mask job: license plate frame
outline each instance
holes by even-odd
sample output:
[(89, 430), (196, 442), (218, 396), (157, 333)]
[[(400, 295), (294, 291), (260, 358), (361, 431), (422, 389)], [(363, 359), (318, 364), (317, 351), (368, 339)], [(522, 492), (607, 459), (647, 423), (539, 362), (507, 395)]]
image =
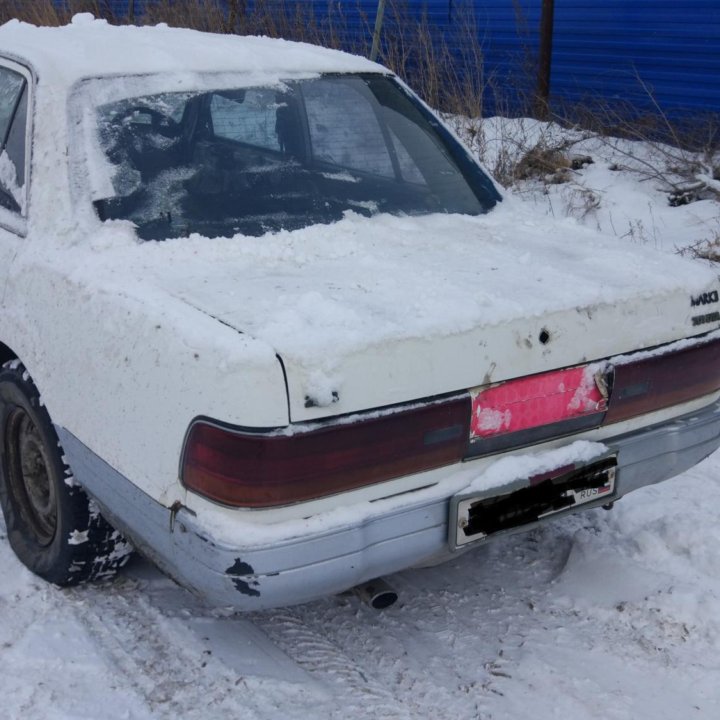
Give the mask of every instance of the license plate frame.
[(511, 483), (485, 492), (455, 496), (451, 499), (449, 513), (449, 541), (452, 549), (464, 547), (472, 543), (479, 543), (494, 536), (527, 529), (552, 516), (572, 512), (580, 508), (611, 503), (616, 497), (617, 456), (611, 452), (585, 464), (571, 467), (565, 466), (541, 475), (518, 479)]

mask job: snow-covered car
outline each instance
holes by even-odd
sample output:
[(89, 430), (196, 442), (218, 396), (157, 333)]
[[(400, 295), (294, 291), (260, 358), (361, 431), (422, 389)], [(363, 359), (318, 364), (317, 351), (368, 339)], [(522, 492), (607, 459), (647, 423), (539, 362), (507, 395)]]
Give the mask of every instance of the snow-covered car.
[(132, 545), (183, 585), (215, 603), (247, 609), (287, 605), (334, 593), (402, 569), (441, 562), (493, 538), (583, 508), (612, 505), (620, 496), (688, 469), (720, 445), (720, 289), (716, 273), (694, 262), (591, 232), (570, 221), (546, 220), (500, 190), (443, 123), (385, 68), (348, 54), (266, 38), (216, 36), (165, 27), (114, 27), (83, 15), (64, 28), (38, 28), (14, 21), (0, 28), (0, 361), (1, 501), (11, 547), (30, 570), (59, 586), (107, 576), (124, 563)]

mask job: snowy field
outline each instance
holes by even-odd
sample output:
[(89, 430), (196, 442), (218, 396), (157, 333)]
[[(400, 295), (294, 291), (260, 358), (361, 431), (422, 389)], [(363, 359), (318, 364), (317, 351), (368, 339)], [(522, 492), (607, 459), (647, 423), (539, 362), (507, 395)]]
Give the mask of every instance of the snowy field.
[[(373, 611), (351, 593), (291, 609), (240, 616), (205, 608), (142, 560), (135, 560), (113, 584), (60, 591), (35, 578), (18, 563), (5, 541), (0, 541), (0, 686), (3, 719), (32, 720), (258, 719), (357, 718), (563, 720), (718, 720), (720, 707), (720, 455), (678, 478), (623, 498), (611, 512), (596, 510), (552, 523), (530, 533), (501, 539), (441, 567), (403, 572), (389, 579), (401, 597), (388, 611)], [(515, 189), (542, 214), (574, 217), (584, 224), (667, 253), (719, 237), (720, 205), (711, 198), (672, 208), (660, 179), (626, 169), (635, 156), (646, 160), (651, 149), (590, 139), (574, 145), (571, 152), (591, 155), (593, 163), (569, 172), (567, 182), (554, 184), (532, 177)], [(485, 139), (489, 161), (508, 123), (488, 120)], [(545, 131), (534, 123), (522, 133)]]

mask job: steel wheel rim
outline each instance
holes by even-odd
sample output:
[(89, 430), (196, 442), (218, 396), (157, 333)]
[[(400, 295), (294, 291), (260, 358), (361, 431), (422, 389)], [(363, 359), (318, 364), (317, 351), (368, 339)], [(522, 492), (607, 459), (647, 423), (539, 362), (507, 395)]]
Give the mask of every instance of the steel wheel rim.
[(51, 479), (49, 469), (51, 465), (41, 435), (28, 413), (22, 408), (15, 408), (9, 417), (6, 426), (5, 440), (8, 457), (7, 467), (9, 484), (20, 507), (20, 511), (40, 545), (47, 546), (53, 541), (57, 526), (57, 496), (54, 484)]

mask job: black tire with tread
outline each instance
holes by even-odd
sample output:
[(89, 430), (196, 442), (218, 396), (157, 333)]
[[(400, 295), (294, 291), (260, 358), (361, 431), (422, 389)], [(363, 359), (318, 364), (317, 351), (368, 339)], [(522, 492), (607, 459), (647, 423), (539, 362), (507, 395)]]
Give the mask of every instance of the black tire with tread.
[[(64, 459), (63, 451), (48, 413), (29, 374), (19, 361), (13, 360), (0, 367), (0, 503), (5, 519), (8, 539), (13, 550), (24, 565), (41, 578), (60, 586), (70, 586), (92, 580), (109, 578), (128, 561), (131, 551), (130, 545), (101, 515), (97, 506), (77, 483)], [(39, 474), (41, 481), (34, 484), (26, 477)], [(39, 503), (46, 512), (39, 512), (36, 508)]]

